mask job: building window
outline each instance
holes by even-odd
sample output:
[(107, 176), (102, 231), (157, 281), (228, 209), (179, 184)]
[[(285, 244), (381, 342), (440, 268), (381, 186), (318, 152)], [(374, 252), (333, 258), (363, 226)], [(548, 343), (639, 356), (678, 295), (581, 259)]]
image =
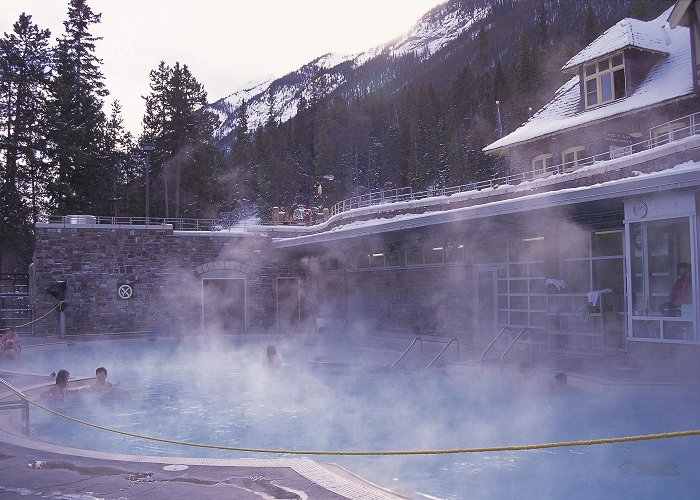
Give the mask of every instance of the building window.
[(424, 264), (424, 259), (423, 248), (419, 247), (415, 247), (413, 248), (409, 248), (407, 252), (407, 265), (411, 266), (412, 265), (420, 265)]
[(570, 171), (589, 162), (585, 162), (586, 151), (583, 146), (577, 146), (563, 151), (562, 156), (562, 166), (564, 171)]
[(545, 173), (552, 167), (553, 163), (553, 155), (549, 154), (542, 154), (533, 158), (532, 163), (532, 169), (533, 175), (539, 175)]
[(437, 245), (439, 246), (430, 247), (425, 250), (425, 264), (442, 264), (444, 261), (444, 247), (441, 245)]
[(370, 267), (375, 268), (380, 268), (385, 266), (385, 253), (378, 251), (368, 255), (369, 259)]
[(651, 129), (652, 146), (654, 147), (687, 137), (690, 135), (690, 128), (688, 122), (685, 120), (676, 120), (655, 128)]
[(694, 222), (688, 217), (675, 218), (630, 224), (630, 256), (631, 272), (630, 279), (632, 322), (632, 337), (662, 341), (697, 341), (695, 326), (697, 311), (696, 301), (693, 295), (692, 273), (694, 266), (692, 261), (693, 229)]
[(586, 99), (586, 108), (590, 108), (626, 97), (626, 87), (624, 61), (624, 57), (622, 53), (618, 53), (609, 57), (584, 66), (584, 80)]

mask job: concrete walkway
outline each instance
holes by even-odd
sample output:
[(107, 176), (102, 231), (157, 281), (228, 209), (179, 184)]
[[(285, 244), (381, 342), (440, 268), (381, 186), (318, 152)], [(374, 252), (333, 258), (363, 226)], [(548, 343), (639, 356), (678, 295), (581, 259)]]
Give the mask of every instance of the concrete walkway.
[(65, 498), (86, 500), (97, 499), (195, 499), (208, 498), (261, 499), (314, 499), (327, 500), (344, 499), (389, 500), (403, 498), (365, 482), (339, 467), (331, 465), (323, 465), (307, 459), (251, 460), (177, 459), (97, 453), (38, 443), (5, 431), (0, 431), (0, 498)]

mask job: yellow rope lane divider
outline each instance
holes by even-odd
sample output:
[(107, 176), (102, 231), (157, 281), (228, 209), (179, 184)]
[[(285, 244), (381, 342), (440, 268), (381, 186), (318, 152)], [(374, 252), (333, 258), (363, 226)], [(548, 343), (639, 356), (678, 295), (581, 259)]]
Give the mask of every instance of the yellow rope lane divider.
[(0, 378), (0, 385), (4, 386), (28, 403), (52, 414), (77, 423), (98, 429), (122, 435), (152, 441), (193, 447), (255, 453), (309, 455), (378, 456), (415, 455), (430, 455), (453, 454), (535, 450), (566, 447), (573, 447), (664, 439), (691, 436), (700, 436), (700, 429), (683, 431), (599, 439), (555, 442), (549, 443), (487, 447), (425, 450), (352, 451), (291, 450), (277, 449), (266, 449), (218, 445), (174, 440), (143, 435), (114, 429), (78, 419), (53, 410), (29, 399), (23, 393), (7, 382)]

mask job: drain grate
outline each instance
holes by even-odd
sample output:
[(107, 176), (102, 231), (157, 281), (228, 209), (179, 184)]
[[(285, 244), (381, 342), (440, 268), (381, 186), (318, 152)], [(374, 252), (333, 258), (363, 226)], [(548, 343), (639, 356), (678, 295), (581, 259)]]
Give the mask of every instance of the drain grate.
[(140, 483), (150, 482), (154, 482), (155, 480), (152, 473), (148, 472), (141, 472), (137, 473), (131, 473), (126, 476), (127, 480)]

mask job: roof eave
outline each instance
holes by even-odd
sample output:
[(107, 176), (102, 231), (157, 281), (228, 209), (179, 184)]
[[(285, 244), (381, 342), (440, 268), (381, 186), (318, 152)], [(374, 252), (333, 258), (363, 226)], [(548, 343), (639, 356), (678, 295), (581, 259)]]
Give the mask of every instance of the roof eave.
[(577, 75), (580, 67), (593, 61), (607, 57), (617, 52), (631, 49), (635, 49), (646, 52), (663, 56), (669, 56), (668, 52), (646, 48), (630, 44), (626, 45), (626, 46), (612, 50), (588, 60), (579, 63), (574, 65), (565, 64), (561, 69), (562, 72)]
[(535, 137), (488, 150), (485, 147), (482, 151), (487, 154), (508, 155), (508, 151), (513, 148), (541, 140), (553, 137), (575, 130), (592, 125), (605, 122), (640, 112), (641, 111), (651, 109), (683, 100), (696, 97), (696, 93), (690, 93), (685, 95), (672, 98), (640, 108), (630, 110), (605, 117), (593, 120), (556, 131), (543, 134)]
[(669, 16), (668, 21), (671, 28), (675, 28), (678, 26), (689, 27), (688, 10), (693, 1), (689, 0), (678, 0), (671, 13)]

